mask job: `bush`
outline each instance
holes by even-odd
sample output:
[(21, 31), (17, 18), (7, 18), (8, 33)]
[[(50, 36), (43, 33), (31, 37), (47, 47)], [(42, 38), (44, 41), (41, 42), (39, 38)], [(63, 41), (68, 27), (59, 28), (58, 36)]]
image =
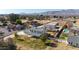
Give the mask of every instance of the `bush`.
[(17, 39), (18, 35), (16, 32), (14, 35)]
[(24, 41), (24, 39), (18, 39), (16, 40)]
[(17, 19), (16, 22), (18, 24), (22, 24), (22, 21), (19, 19)]
[(40, 39), (44, 42), (46, 42), (47, 38), (47, 34), (42, 34), (40, 37)]

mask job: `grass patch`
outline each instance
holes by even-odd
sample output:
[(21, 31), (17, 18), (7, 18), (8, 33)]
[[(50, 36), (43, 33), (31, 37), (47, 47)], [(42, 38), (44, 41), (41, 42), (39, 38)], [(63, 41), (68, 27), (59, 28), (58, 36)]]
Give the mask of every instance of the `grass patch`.
[(67, 34), (62, 34), (59, 39), (66, 40), (67, 40), (68, 36)]
[(39, 39), (34, 38), (30, 38), (21, 36), (19, 37), (16, 38), (16, 36), (14, 39), (16, 43), (17, 44), (22, 46), (20, 47), (23, 47), (27, 49), (29, 46), (30, 50), (31, 48), (35, 50), (39, 49), (42, 50), (40, 49), (45, 49), (46, 47), (47, 46), (43, 43), (45, 42), (43, 42)]

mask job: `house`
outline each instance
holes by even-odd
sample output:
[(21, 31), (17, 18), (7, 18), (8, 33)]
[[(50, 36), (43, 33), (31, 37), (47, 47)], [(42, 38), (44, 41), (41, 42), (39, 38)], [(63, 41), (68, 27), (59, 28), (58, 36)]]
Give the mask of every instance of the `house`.
[(45, 33), (45, 32), (44, 28), (40, 27), (32, 27), (32, 28), (24, 30), (24, 32), (30, 35), (38, 37), (44, 33)]
[(79, 47), (79, 35), (77, 36), (73, 36), (69, 37), (67, 41), (69, 45), (77, 47)]
[(70, 32), (74, 33), (75, 34), (79, 35), (79, 26), (75, 24), (72, 25), (74, 26), (70, 28)]
[(57, 23), (58, 22), (52, 22), (50, 23), (49, 23), (45, 25), (47, 30), (54, 30)]
[(60, 26), (59, 27), (58, 22), (51, 22), (47, 24), (44, 24), (44, 25), (46, 28), (46, 30), (51, 31), (56, 31), (56, 32), (61, 30), (62, 26)]
[(16, 27), (16, 30), (22, 30), (24, 28), (23, 25), (18, 24), (14, 27)]
[(30, 29), (32, 35), (37, 36), (39, 36), (43, 34), (44, 32), (45, 34), (45, 32), (44, 28), (35, 27)]
[(52, 22), (47, 24), (46, 24), (36, 27), (34, 27), (34, 26), (30, 28), (26, 28), (25, 33), (29, 34), (30, 35), (39, 37), (41, 35), (45, 33), (49, 30), (51, 31), (55, 31), (60, 30), (60, 28), (56, 28), (56, 26), (57, 22)]
[(11, 32), (12, 31), (15, 29), (15, 25), (11, 24), (8, 24), (7, 29), (7, 30)]

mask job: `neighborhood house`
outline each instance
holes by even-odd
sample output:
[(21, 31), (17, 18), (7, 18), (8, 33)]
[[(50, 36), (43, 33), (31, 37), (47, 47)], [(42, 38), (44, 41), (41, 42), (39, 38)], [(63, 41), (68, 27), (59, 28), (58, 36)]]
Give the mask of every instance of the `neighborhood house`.
[(72, 36), (70, 37), (69, 37), (67, 41), (68, 41), (69, 45), (70, 45), (74, 46), (79, 47), (79, 36)]
[(41, 35), (45, 33), (50, 30), (51, 31), (58, 31), (62, 28), (58, 27), (56, 29), (56, 26), (57, 22), (53, 22), (46, 24), (36, 27), (32, 27), (27, 29), (27, 27), (25, 31), (24, 29), (24, 32), (30, 35), (39, 37)]
[(45, 32), (44, 28), (38, 27), (34, 27), (24, 30), (25, 33), (33, 36), (37, 36), (38, 37), (44, 33), (45, 33)]

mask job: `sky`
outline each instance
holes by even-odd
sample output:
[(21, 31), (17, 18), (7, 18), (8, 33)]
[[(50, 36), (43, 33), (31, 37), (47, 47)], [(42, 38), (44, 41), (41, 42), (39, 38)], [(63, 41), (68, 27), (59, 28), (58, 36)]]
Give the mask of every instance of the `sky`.
[(19, 13), (17, 14), (24, 13), (28, 14), (33, 13), (37, 13), (50, 11), (56, 11), (61, 9), (0, 9), (0, 14), (4, 14), (15, 13)]
[(79, 6), (79, 0), (0, 0), (0, 9), (27, 9), (25, 8), (30, 9), (41, 9), (39, 8), (44, 9), (71, 9), (76, 8), (74, 9), (79, 9), (78, 4)]

